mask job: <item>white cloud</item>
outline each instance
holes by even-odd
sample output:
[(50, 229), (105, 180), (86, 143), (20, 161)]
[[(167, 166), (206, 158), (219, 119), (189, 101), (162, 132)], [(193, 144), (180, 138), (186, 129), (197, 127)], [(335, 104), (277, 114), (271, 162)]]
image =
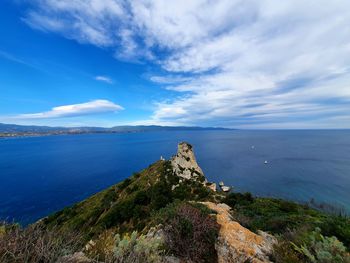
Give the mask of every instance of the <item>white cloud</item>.
[(166, 75), (164, 76), (152, 76), (151, 75), (150, 80), (156, 83), (165, 84), (174, 84), (186, 82), (191, 80), (191, 78), (189, 77), (185, 77), (173, 75)]
[[(329, 1), (325, 0), (258, 0), (229, 0), (211, 1), (199, 0), (187, 1), (183, 0), (177, 1), (150, 0), (125, 2), (109, 0), (79, 0), (73, 1), (35, 0), (40, 4), (32, 9), (24, 19), (32, 27), (47, 31), (57, 32), (80, 42), (112, 47), (115, 51), (115, 56), (120, 59), (143, 59), (159, 65), (164, 73), (151, 76), (150, 80), (157, 83), (170, 90), (179, 92), (179, 96), (155, 103), (154, 113), (150, 120), (156, 123), (173, 123), (197, 125), (216, 125), (239, 127), (273, 127), (280, 123), (281, 127), (286, 123), (304, 126), (312, 123), (318, 127), (340, 126), (339, 119), (349, 119), (350, 113), (350, 2), (346, 0)], [(350, 123), (343, 122), (343, 127), (350, 128)]]
[(89, 102), (77, 104), (67, 105), (55, 107), (49, 111), (36, 113), (26, 114), (21, 114), (14, 117), (13, 119), (45, 119), (54, 118), (71, 117), (89, 115), (93, 114), (111, 112), (115, 112), (123, 110), (123, 107), (112, 102), (107, 100), (95, 100)]
[(95, 80), (103, 82), (110, 84), (113, 84), (113, 81), (110, 77), (106, 76), (97, 76), (96, 75)]

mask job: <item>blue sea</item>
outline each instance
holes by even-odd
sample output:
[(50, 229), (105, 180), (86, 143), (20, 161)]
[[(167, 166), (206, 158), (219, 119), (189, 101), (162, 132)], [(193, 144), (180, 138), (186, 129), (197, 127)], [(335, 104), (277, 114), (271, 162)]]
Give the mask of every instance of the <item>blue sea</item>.
[(256, 195), (279, 197), (306, 203), (312, 198), (319, 202), (323, 202), (342, 207), (350, 211), (350, 130), (298, 130), (268, 131), (226, 130), (224, 131), (176, 131), (112, 134), (69, 135), (0, 139), (0, 218), (27, 224), (69, 205), (73, 204), (105, 188), (118, 182), (158, 160), (162, 156), (169, 158), (176, 153), (178, 141), (189, 141), (194, 147), (197, 160), (209, 180), (217, 182), (223, 181), (228, 185), (232, 185), (236, 191), (249, 191)]

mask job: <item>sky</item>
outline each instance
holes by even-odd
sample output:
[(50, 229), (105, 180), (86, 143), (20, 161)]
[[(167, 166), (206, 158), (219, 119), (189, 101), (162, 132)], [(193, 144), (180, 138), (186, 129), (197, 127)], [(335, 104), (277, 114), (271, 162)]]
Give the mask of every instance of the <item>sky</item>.
[(0, 122), (29, 125), (78, 126), (157, 125), (209, 126), (249, 129), (309, 129), (350, 128), (350, 0), (190, 0), (179, 0), (175, 1), (159, 0), (122, 1), (114, 0), (0, 0)]

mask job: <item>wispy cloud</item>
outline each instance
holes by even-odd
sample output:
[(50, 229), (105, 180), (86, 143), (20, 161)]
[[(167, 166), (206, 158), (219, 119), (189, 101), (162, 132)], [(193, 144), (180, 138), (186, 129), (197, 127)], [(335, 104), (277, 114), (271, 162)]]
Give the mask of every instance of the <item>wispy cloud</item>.
[(110, 77), (106, 76), (97, 76), (96, 75), (95, 80), (103, 82), (110, 84), (113, 84), (113, 81)]
[[(350, 29), (350, 2), (346, 0), (329, 1), (325, 0), (284, 0), (252, 0), (188, 1), (164, 1), (160, 0), (123, 2), (111, 0), (69, 1), (35, 0), (33, 7), (24, 19), (33, 28), (60, 33), (68, 38), (102, 47), (112, 47), (117, 58), (135, 60), (135, 58), (143, 59), (160, 66), (162, 74), (157, 73), (149, 79), (167, 89), (178, 92), (179, 96), (155, 103), (154, 112), (150, 119), (155, 123), (173, 123), (199, 125), (210, 125), (241, 127), (269, 127), (295, 125), (303, 126), (313, 123), (316, 127), (339, 126), (339, 119), (348, 119), (350, 115)], [(343, 127), (350, 127), (349, 123), (344, 122)]]
[(0, 59), (5, 59), (12, 62), (26, 66), (37, 70), (45, 72), (45, 70), (37, 65), (34, 65), (36, 64), (24, 60), (24, 59), (17, 57), (17, 56), (2, 50), (0, 50)]
[(56, 118), (71, 117), (82, 116), (100, 113), (115, 112), (123, 110), (123, 107), (110, 101), (106, 100), (95, 100), (89, 102), (77, 104), (67, 105), (55, 107), (48, 111), (44, 112), (35, 113), (27, 114), (21, 114), (13, 117), (13, 119), (43, 119)]
[(174, 75), (167, 75), (163, 76), (151, 76), (150, 79), (153, 82), (161, 84), (177, 84), (186, 82), (191, 80), (191, 78), (190, 77), (186, 77)]

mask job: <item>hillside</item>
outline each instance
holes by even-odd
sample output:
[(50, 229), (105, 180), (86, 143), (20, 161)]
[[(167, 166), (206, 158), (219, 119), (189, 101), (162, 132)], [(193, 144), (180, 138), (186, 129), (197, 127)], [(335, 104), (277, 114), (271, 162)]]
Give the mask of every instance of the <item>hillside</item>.
[[(141, 231), (148, 223), (152, 212), (156, 211), (177, 199), (180, 200), (205, 200), (213, 198), (213, 193), (201, 183), (194, 180), (187, 182), (183, 181), (180, 183), (179, 177), (173, 174), (170, 162), (160, 160), (139, 173), (135, 173), (134, 175), (120, 183), (109, 188), (71, 207), (65, 209), (54, 214), (43, 220), (44, 224), (48, 226), (59, 226), (60, 228), (69, 230), (78, 228), (83, 230), (90, 238), (100, 233), (105, 229), (114, 228), (120, 233), (129, 232), (135, 230)], [(179, 186), (172, 190), (173, 185)]]
[(248, 193), (227, 193), (217, 190), (215, 184), (208, 182), (196, 160), (193, 147), (187, 143), (180, 143), (176, 154), (169, 160), (159, 160), (142, 171), (115, 185), (90, 197), (86, 200), (57, 212), (24, 229), (13, 225), (3, 225), (0, 229), (0, 262), (161, 262), (325, 262), (350, 262), (349, 250), (350, 242), (350, 219), (344, 216), (327, 214), (304, 205), (278, 199), (266, 198), (257, 198)]

